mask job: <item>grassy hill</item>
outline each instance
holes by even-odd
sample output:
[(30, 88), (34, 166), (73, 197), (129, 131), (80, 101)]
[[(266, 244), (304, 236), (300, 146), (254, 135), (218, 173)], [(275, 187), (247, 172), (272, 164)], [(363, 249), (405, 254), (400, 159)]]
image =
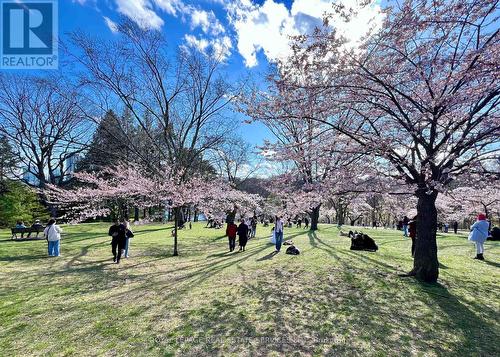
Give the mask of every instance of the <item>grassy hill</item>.
[(484, 262), (472, 260), (474, 249), (465, 235), (439, 234), (440, 285), (427, 285), (396, 275), (411, 269), (410, 242), (397, 231), (365, 229), (381, 248), (376, 253), (349, 251), (349, 238), (339, 237), (336, 226), (323, 225), (315, 234), (294, 228), (285, 231), (285, 239), (291, 238), (302, 251), (300, 256), (272, 255), (274, 248), (269, 243), (269, 229), (259, 226), (257, 237), (249, 241), (246, 253), (229, 253), (223, 230), (208, 229), (198, 222), (191, 230), (180, 231), (180, 257), (172, 257), (172, 240), (169, 226), (153, 225), (136, 227), (129, 258), (113, 265), (106, 225), (92, 224), (65, 227), (60, 259), (46, 257), (46, 241), (11, 242), (8, 230), (0, 231), (0, 356), (51, 355), (180, 355), (185, 356), (224, 355), (253, 356), (272, 355), (401, 356), (405, 355), (440, 356), (500, 356), (500, 300), (498, 296), (500, 257), (500, 243), (486, 243)]

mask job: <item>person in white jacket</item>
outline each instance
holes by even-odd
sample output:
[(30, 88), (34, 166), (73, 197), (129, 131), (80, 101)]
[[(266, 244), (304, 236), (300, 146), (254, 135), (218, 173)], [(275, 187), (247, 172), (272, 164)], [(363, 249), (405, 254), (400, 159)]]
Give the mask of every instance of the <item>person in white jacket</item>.
[(56, 257), (60, 256), (60, 242), (62, 229), (56, 225), (56, 221), (54, 219), (50, 219), (47, 226), (44, 230), (44, 235), (48, 242), (48, 255), (51, 256), (56, 256)]
[(476, 247), (476, 257), (473, 259), (484, 260), (484, 243), (487, 239), (488, 235), (489, 222), (486, 220), (486, 216), (482, 213), (478, 215), (477, 220), (471, 227), (471, 231), (468, 238), (471, 241), (475, 243)]

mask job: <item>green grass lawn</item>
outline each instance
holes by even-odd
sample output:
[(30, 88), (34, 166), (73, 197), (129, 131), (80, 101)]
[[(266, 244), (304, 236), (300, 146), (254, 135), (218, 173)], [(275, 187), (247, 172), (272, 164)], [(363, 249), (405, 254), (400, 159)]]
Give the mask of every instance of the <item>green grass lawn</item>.
[(315, 233), (294, 229), (285, 231), (285, 239), (292, 238), (303, 254), (297, 256), (269, 254), (275, 249), (269, 243), (269, 229), (258, 226), (258, 238), (250, 240), (244, 253), (228, 253), (223, 230), (207, 229), (200, 223), (180, 233), (180, 257), (172, 257), (171, 227), (156, 225), (136, 227), (131, 246), (131, 257), (118, 265), (112, 263), (107, 225), (91, 224), (65, 227), (60, 259), (46, 257), (46, 241), (11, 242), (8, 230), (0, 231), (0, 356), (51, 355), (168, 355), (191, 356), (214, 355), (262, 356), (266, 355), (397, 356), (410, 355), (433, 356), (500, 356), (499, 291), (500, 244), (492, 241), (485, 245), (485, 262), (472, 260), (474, 249), (464, 235), (439, 235), (440, 285), (427, 285), (397, 275), (411, 270), (410, 241), (393, 230), (366, 230), (376, 241), (380, 249), (376, 253), (349, 251), (349, 238), (339, 237), (337, 227), (324, 225)]

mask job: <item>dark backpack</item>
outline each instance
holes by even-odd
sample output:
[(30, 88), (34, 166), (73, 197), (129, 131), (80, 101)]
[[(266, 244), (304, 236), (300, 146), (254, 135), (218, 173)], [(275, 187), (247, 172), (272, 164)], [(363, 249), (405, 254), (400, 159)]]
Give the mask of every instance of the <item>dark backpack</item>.
[(299, 255), (300, 253), (299, 249), (296, 247), (292, 245), (293, 246), (288, 247), (286, 251), (286, 254), (293, 255)]

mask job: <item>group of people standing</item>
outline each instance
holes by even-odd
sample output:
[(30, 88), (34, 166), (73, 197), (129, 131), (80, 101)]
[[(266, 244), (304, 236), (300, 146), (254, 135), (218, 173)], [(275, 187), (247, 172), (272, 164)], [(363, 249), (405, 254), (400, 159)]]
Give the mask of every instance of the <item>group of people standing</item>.
[[(240, 223), (238, 226), (233, 222), (229, 222), (226, 229), (226, 236), (228, 237), (229, 245), (229, 251), (231, 252), (235, 250), (236, 246), (236, 236), (238, 236), (239, 251), (244, 251), (247, 243), (249, 239), (255, 237), (257, 224), (257, 220), (254, 216), (254, 218), (250, 219), (249, 223), (247, 224), (244, 218), (240, 218)], [(273, 230), (276, 240), (275, 247), (276, 245), (276, 252), (280, 251), (283, 239), (283, 232), (284, 224), (282, 218), (277, 216), (275, 220), (275, 227), (274, 225)]]

